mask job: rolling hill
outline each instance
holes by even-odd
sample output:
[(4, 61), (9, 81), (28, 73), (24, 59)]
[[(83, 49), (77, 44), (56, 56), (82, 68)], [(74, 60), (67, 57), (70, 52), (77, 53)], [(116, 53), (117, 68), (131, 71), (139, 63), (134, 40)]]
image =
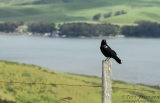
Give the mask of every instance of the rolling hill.
[[(65, 73), (54, 71), (49, 69), (34, 65), (30, 65), (22, 63), (22, 64), (16, 62), (4, 61), (0, 60), (0, 103), (64, 103), (62, 102), (69, 103), (101, 103), (101, 78), (100, 78), (93, 76), (81, 75), (75, 74)], [(160, 96), (158, 91), (160, 91), (160, 90), (159, 86), (152, 86), (140, 85), (131, 84), (120, 81), (113, 81), (112, 86), (113, 84), (112, 93), (112, 103), (125, 103), (123, 102), (129, 103), (129, 99), (131, 101), (137, 100), (138, 102), (136, 103), (159, 103)], [(155, 98), (147, 98), (147, 96), (155, 96)], [(93, 87), (95, 86), (100, 86), (98, 87)], [(153, 92), (156, 91), (158, 92)], [(135, 103), (137, 102), (132, 102)]]
[[(159, 20), (160, 15), (158, 10), (160, 9), (159, 4), (160, 6), (160, 1), (156, 0), (133, 0), (135, 1), (127, 0), (76, 0), (22, 0), (0, 0), (0, 22), (9, 21), (23, 21), (27, 22), (44, 21), (52, 22), (56, 23), (73, 22), (108, 22), (123, 25), (133, 24), (134, 21), (139, 20), (148, 20), (156, 22), (160, 22), (160, 18)], [(98, 13), (102, 14), (100, 20), (96, 21), (92, 21), (93, 16)], [(114, 16), (114, 13), (118, 11), (122, 11), (123, 10), (127, 13), (123, 15)], [(104, 18), (103, 15), (110, 12), (112, 12), (112, 16), (108, 18)]]

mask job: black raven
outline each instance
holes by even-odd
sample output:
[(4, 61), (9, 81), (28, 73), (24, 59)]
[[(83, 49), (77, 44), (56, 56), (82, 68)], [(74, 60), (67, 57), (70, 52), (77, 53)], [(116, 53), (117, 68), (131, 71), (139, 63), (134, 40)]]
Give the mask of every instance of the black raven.
[(102, 53), (106, 58), (107, 56), (106, 60), (109, 60), (111, 58), (115, 59), (120, 65), (121, 63), (121, 61), (117, 56), (116, 52), (109, 47), (106, 42), (107, 41), (103, 39), (101, 42), (101, 44), (100, 49)]

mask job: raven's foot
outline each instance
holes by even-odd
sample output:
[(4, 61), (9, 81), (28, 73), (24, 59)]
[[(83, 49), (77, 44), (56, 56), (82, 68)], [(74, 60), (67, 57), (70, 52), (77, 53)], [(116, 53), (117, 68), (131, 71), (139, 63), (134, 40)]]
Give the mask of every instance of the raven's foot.
[(104, 60), (107, 61), (108, 61), (108, 57), (107, 59)]
[(106, 61), (107, 59), (107, 61), (111, 58), (109, 57), (104, 60)]

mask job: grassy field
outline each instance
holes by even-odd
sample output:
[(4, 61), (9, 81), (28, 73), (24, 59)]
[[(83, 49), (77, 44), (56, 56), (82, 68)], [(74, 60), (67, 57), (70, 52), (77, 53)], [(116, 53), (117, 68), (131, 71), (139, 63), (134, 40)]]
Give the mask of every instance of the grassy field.
[[(51, 2), (52, 3), (46, 4), (32, 4), (33, 0), (28, 1), (24, 0), (23, 2), (28, 2), (28, 5), (15, 5), (15, 3), (18, 3), (23, 4), (20, 2), (15, 2), (19, 0), (8, 0), (9, 4), (6, 4), (6, 0), (4, 3), (4, 0), (0, 0), (0, 22), (7, 21), (18, 21), (22, 20), (28, 22), (43, 21), (47, 21), (56, 23), (73, 22), (93, 22), (92, 19), (95, 14), (100, 13), (101, 13), (101, 18), (98, 22), (107, 22), (114, 23), (122, 25), (131, 24), (136, 20), (148, 20), (158, 22), (160, 22), (160, 18), (159, 20), (160, 15), (158, 10), (160, 9), (160, 1), (156, 0), (133, 0), (135, 1), (127, 0), (89, 0), (85, 2), (82, 0), (84, 2), (78, 2), (79, 0), (74, 0), (74, 2), (66, 3), (60, 2), (60, 0), (56, 0), (54, 4), (53, 1), (55, 0), (47, 0)], [(128, 13), (126, 14), (117, 16), (113, 16), (116, 11), (120, 11), (123, 10)], [(112, 12), (112, 16), (109, 18), (104, 18), (103, 15), (108, 12)]]
[[(13, 102), (8, 102), (11, 101), (15, 101), (18, 103), (72, 103), (101, 103), (101, 88), (99, 87), (76, 86), (70, 86), (54, 85), (57, 84), (65, 84), (82, 85), (97, 86), (101, 85), (101, 78), (95, 77), (96, 76), (79, 75), (59, 72), (44, 68), (39, 66), (33, 65), (22, 64), (14, 62), (4, 61), (0, 61), (0, 102), (9, 101), (4, 103), (15, 103)], [(132, 103), (159, 103), (160, 101), (160, 92), (151, 92), (154, 91), (160, 91), (160, 88), (157, 86), (152, 86), (140, 85), (131, 84), (120, 81), (113, 81), (112, 96), (112, 103), (130, 103), (125, 101), (128, 100), (138, 100), (135, 102), (129, 102)], [(158, 99), (152, 98), (153, 99), (144, 98), (146, 96), (159, 96)], [(24, 84), (26, 83), (45, 83), (43, 84)], [(138, 89), (140, 90), (135, 90), (123, 89), (122, 88)], [(140, 91), (142, 90), (153, 90), (151, 91)], [(8, 82), (12, 82), (13, 83), (6, 83)], [(115, 87), (119, 87), (119, 89), (117, 88)], [(49, 85), (46, 84), (51, 84)]]

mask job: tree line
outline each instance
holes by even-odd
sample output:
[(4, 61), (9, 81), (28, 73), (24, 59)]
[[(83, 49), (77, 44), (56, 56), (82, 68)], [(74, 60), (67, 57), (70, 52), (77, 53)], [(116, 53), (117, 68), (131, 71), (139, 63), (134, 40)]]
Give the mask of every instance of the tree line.
[(127, 37), (160, 37), (160, 24), (156, 23), (157, 22), (153, 22), (141, 20), (139, 21), (134, 22), (137, 23), (137, 26), (124, 26), (120, 29), (122, 30), (121, 33), (122, 34), (126, 36)]
[[(28, 32), (44, 34), (45, 33), (52, 33), (56, 31), (60, 31), (60, 36), (65, 35), (67, 36), (65, 37), (78, 37), (83, 36), (87, 37), (98, 36), (110, 36), (110, 35), (114, 36), (120, 33), (121, 34), (125, 35), (127, 37), (160, 37), (160, 24), (155, 22), (146, 21), (142, 20), (139, 20), (134, 22), (138, 25), (134, 25), (122, 26), (122, 27), (108, 23), (101, 23), (97, 24), (85, 23), (65, 23), (58, 26), (58, 29), (57, 29), (55, 24), (54, 23), (42, 22), (31, 23), (27, 24), (28, 28)], [(0, 32), (15, 32), (15, 31), (19, 26), (24, 25), (24, 22), (22, 21), (18, 21), (20, 22), (8, 22), (0, 23)]]
[(30, 23), (26, 26), (28, 26), (28, 30), (29, 32), (38, 33), (51, 33), (56, 30), (55, 24), (54, 23), (42, 22), (38, 22), (34, 23)]
[(60, 25), (59, 31), (61, 31), (61, 35), (66, 35), (68, 37), (75, 37), (84, 36), (88, 37), (95, 36), (108, 36), (112, 34), (112, 35), (116, 35), (118, 31), (119, 26), (117, 25), (113, 25), (108, 23), (98, 24), (81, 23), (80, 23), (67, 23), (63, 24), (61, 27)]
[(19, 21), (17, 22), (8, 22), (0, 23), (0, 31), (3, 32), (8, 32), (6, 33), (10, 32), (14, 32), (17, 27), (24, 24), (24, 22), (23, 21)]

